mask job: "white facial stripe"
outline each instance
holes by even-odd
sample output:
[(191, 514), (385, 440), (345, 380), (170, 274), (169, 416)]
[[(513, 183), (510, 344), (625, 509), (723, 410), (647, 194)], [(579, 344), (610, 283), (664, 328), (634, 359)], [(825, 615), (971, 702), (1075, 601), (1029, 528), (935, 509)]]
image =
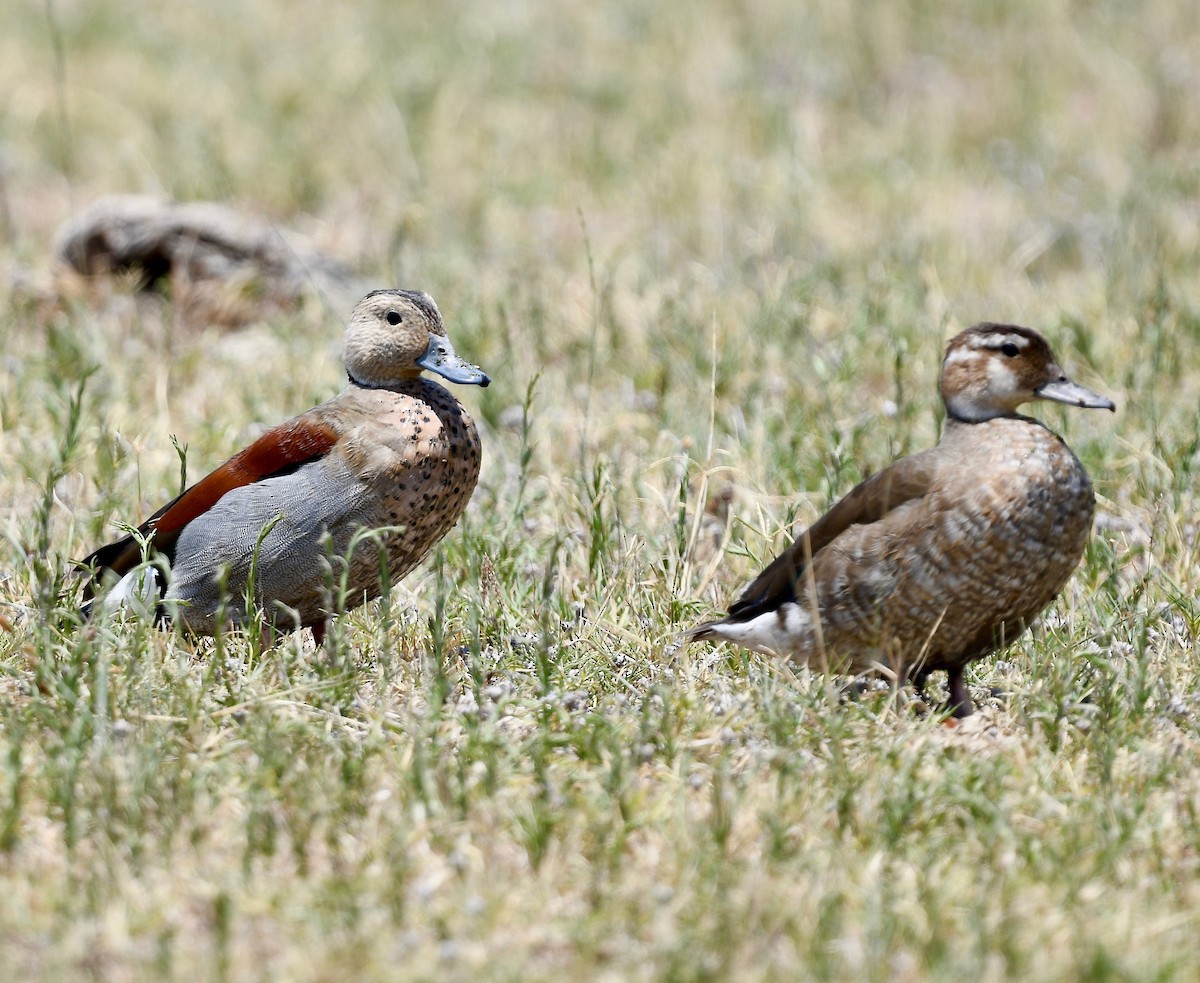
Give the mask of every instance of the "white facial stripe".
[(988, 389), (995, 394), (1005, 396), (1017, 392), (1019, 384), (1016, 373), (1000, 358), (989, 358), (987, 364)]
[(965, 347), (955, 347), (947, 353), (943, 364), (947, 366), (960, 362), (974, 360), (978, 357), (977, 353), (974, 349)]
[(943, 365), (949, 366), (981, 357), (991, 358), (999, 355), (1002, 346), (1012, 344), (1023, 354), (1031, 346), (1031, 340), (1024, 336), (1009, 332), (993, 332), (986, 334), (969, 336), (964, 343), (957, 345), (947, 352)]
[(1022, 351), (1029, 346), (1031, 340), (1021, 335), (1007, 332), (999, 332), (982, 336), (978, 340), (979, 347), (997, 349), (1006, 344), (1012, 344)]

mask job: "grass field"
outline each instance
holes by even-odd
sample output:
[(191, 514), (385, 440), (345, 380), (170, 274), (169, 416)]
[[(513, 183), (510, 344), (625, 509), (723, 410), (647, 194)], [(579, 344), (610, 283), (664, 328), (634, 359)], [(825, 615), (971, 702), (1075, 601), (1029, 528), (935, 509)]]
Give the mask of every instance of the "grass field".
[[(17, 980), (1188, 980), (1200, 971), (1200, 10), (1175, 0), (970, 4), (700, 0), (689, 4), (455, 0), (449, 3), (121, 3), (17, 0), (0, 35), (0, 604), (0, 919), (0, 977)], [(240, 635), (202, 643), (133, 622), (74, 630), (58, 599), (70, 561), (147, 515), (179, 487), (178, 436), (195, 479), (268, 426), (337, 392), (343, 305), (313, 299), (233, 331), (182, 317), (167, 293), (140, 294), (130, 279), (82, 287), (53, 271), (54, 229), (99, 195), (128, 191), (221, 201), (303, 232), (379, 286), (422, 287), (438, 300), (458, 350), (493, 374), (492, 388), (457, 392), (481, 425), (485, 467), (470, 509), (430, 560), (380, 603), (343, 617), (325, 655), (305, 636), (268, 651)], [(1117, 416), (1038, 406), (1088, 466), (1100, 500), (1093, 542), (1077, 575), (1034, 632), (969, 675), (982, 712), (956, 728), (896, 706), (886, 692), (843, 702), (831, 682), (727, 647), (677, 645), (677, 631), (722, 609), (789, 535), (865, 475), (937, 439), (937, 368), (945, 339), (976, 320), (1016, 321), (1043, 330), (1075, 379), (1116, 399)]]

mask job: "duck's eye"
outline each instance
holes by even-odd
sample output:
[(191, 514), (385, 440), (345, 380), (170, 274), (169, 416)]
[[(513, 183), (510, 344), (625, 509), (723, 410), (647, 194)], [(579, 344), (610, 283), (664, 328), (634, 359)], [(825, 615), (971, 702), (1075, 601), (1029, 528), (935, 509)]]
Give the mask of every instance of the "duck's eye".
[(1016, 344), (1010, 342), (1002, 345), (1000, 349), (1004, 355), (1011, 358), (1019, 356), (1020, 350)]
[(398, 325), (403, 319), (401, 314), (394, 310), (389, 310), (386, 315), (386, 319), (390, 325)]

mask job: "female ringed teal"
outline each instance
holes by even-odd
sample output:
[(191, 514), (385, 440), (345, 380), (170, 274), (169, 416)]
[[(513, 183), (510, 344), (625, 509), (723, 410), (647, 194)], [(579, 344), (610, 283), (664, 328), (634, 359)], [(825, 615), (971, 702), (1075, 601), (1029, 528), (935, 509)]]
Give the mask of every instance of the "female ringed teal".
[(724, 640), (821, 670), (855, 674), (883, 667), (922, 690), (927, 676), (938, 669), (948, 672), (949, 707), (956, 717), (974, 711), (963, 677), (966, 665), (1011, 643), (1060, 592), (1083, 555), (1096, 503), (1085, 469), (1061, 438), (1039, 421), (1016, 412), (1020, 405), (1040, 398), (1082, 407), (1116, 410), (1112, 401), (1069, 380), (1046, 342), (1035, 330), (985, 322), (962, 332), (949, 342), (942, 367), (940, 389), (947, 414), (941, 441), (933, 448), (900, 460), (857, 486), (804, 532), (749, 585), (725, 618), (693, 628), (688, 634), (696, 640)]

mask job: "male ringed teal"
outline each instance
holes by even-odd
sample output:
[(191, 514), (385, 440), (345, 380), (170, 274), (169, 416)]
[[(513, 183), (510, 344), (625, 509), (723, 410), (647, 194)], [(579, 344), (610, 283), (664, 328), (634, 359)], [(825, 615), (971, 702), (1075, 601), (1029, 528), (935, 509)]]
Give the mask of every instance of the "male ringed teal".
[(332, 399), (272, 429), (158, 511), (137, 532), (96, 550), (80, 564), (94, 572), (84, 588), (88, 611), (101, 578), (122, 577), (107, 598), (157, 602), (158, 572), (142, 567), (141, 537), (168, 578), (160, 612), (178, 619), (192, 634), (208, 635), (247, 619), (246, 598), (253, 570), (253, 597), (269, 623), (282, 630), (311, 627), (319, 644), (332, 613), (330, 582), (337, 591), (345, 583), (344, 604), (350, 609), (380, 595), (385, 575), (396, 581), (414, 567), (458, 520), (474, 489), (480, 468), (480, 440), (472, 419), (446, 388), (420, 375), (426, 369), (456, 383), (488, 386), (490, 377), (455, 354), (433, 298), (420, 291), (389, 289), (370, 292), (354, 309), (345, 334), (346, 387)]
[(1035, 330), (985, 322), (962, 332), (948, 342), (939, 385), (946, 410), (945, 428), (936, 447), (899, 460), (855, 488), (805, 531), (750, 584), (725, 617), (689, 631), (695, 640), (724, 640), (824, 671), (855, 674), (883, 667), (922, 690), (931, 671), (947, 671), (950, 709), (957, 717), (974, 712), (963, 676), (965, 666), (1010, 644), (1060, 592), (1083, 555), (1096, 503), (1086, 470), (1062, 439), (1041, 422), (1017, 412), (1020, 405), (1040, 398), (1081, 407), (1115, 410), (1114, 402), (1069, 380), (1046, 342)]

